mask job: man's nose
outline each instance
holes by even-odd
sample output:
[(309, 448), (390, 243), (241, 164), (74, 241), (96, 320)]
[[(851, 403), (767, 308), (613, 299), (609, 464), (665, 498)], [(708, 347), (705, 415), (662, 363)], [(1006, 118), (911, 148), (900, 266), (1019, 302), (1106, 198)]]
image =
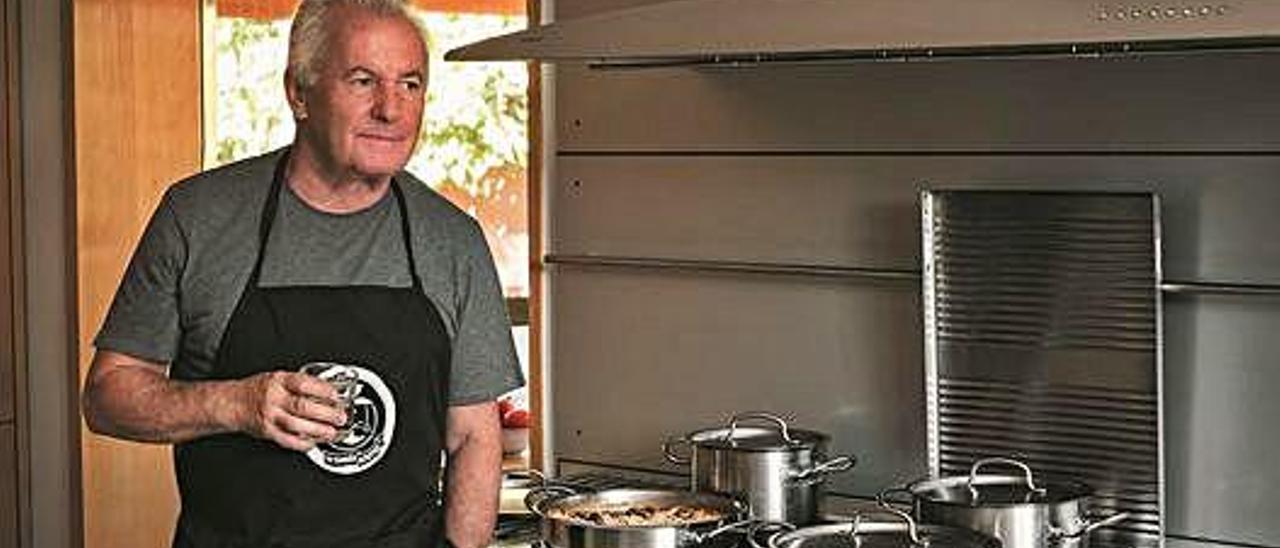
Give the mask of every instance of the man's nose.
[(392, 86), (384, 84), (379, 86), (375, 89), (372, 111), (371, 113), (373, 118), (380, 121), (391, 122), (398, 120), (402, 112), (403, 108), (401, 104), (402, 100)]

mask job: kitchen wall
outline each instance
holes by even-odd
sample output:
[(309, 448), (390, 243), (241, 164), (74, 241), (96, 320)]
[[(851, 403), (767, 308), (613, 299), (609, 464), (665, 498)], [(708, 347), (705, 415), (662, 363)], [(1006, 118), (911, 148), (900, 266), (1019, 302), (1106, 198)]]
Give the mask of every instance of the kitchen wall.
[[(551, 450), (562, 469), (635, 470), (679, 474), (660, 457), (662, 438), (721, 424), (734, 411), (765, 409), (791, 415), (798, 425), (831, 433), (835, 452), (853, 452), (862, 460), (854, 473), (834, 482), (833, 492), (862, 498), (889, 484), (926, 472), (924, 419), (918, 192), (936, 186), (1154, 191), (1162, 200), (1164, 280), (1280, 288), (1280, 217), (1273, 213), (1280, 196), (1280, 58), (1274, 53), (1095, 59), (957, 61), (697, 69), (595, 70), (572, 64), (558, 65), (548, 81), (555, 107), (547, 183)], [(1280, 469), (1271, 462), (1280, 445), (1269, 424), (1280, 415), (1280, 399), (1270, 394), (1280, 383), (1280, 297), (1165, 293), (1164, 420), (1167, 494), (1166, 527), (1171, 544), (1280, 546)], [(789, 265), (822, 265), (844, 270), (825, 275), (771, 274), (645, 266), (648, 259), (750, 263), (760, 270)], [(643, 2), (558, 0), (555, 14), (562, 19)], [(587, 256), (628, 258), (603, 266)]]

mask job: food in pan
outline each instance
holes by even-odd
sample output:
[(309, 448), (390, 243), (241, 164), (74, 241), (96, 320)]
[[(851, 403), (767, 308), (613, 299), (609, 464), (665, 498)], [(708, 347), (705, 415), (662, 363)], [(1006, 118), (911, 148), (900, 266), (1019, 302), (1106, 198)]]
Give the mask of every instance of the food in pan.
[(683, 505), (664, 507), (636, 505), (632, 506), (622, 506), (563, 509), (550, 509), (547, 516), (554, 519), (562, 519), (586, 523), (604, 527), (659, 527), (680, 526), (714, 521), (724, 518), (723, 513), (715, 509)]

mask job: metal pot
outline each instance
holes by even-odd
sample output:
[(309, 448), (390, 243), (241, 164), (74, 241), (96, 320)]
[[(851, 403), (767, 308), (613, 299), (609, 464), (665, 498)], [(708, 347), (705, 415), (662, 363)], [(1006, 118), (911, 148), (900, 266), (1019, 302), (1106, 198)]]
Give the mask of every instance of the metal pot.
[[(714, 494), (672, 490), (610, 489), (588, 493), (577, 493), (574, 489), (560, 485), (551, 485), (533, 489), (526, 498), (528, 508), (542, 519), (542, 543), (555, 548), (688, 548), (728, 531), (737, 529), (751, 522), (738, 520), (746, 513), (743, 504), (730, 498)], [(671, 509), (677, 507), (705, 509), (714, 514), (714, 518), (687, 520), (678, 525), (671, 524), (610, 526), (572, 517), (576, 512), (604, 508), (614, 509), (643, 508)]]
[[(917, 481), (905, 487), (886, 490), (877, 497), (883, 505), (892, 492), (910, 493), (916, 517), (922, 522), (962, 527), (991, 535), (1001, 541), (1005, 548), (1086, 548), (1089, 533), (1098, 528), (1116, 523), (1128, 517), (1128, 513), (1117, 513), (1107, 516), (1087, 514), (1085, 506), (1094, 492), (1089, 486), (1077, 481), (1055, 482), (1037, 482), (1029, 466), (1017, 460), (1005, 458), (988, 458), (975, 462), (967, 475)], [(979, 474), (980, 469), (993, 464), (1005, 464), (1020, 468), (1022, 475)]]
[[(926, 548), (1001, 548), (999, 541), (984, 535), (964, 529), (939, 525), (919, 525), (907, 514), (891, 507), (878, 511), (865, 511), (854, 514), (852, 522), (813, 526), (775, 534), (768, 539), (768, 548), (901, 548), (905, 546)], [(874, 514), (887, 514), (891, 520), (869, 519)]]
[[(751, 517), (763, 520), (804, 525), (818, 522), (818, 508), (826, 476), (831, 473), (848, 470), (856, 464), (856, 458), (850, 455), (826, 459), (827, 436), (817, 432), (789, 428), (785, 420), (773, 414), (755, 412), (734, 415), (725, 427), (699, 431), (664, 443), (663, 450), (667, 459), (673, 463), (691, 466), (692, 488), (696, 491), (707, 491), (741, 498), (747, 502)], [(685, 457), (677, 454), (676, 447), (681, 445), (692, 445), (691, 456)], [(743, 426), (747, 421), (764, 422), (764, 426)]]

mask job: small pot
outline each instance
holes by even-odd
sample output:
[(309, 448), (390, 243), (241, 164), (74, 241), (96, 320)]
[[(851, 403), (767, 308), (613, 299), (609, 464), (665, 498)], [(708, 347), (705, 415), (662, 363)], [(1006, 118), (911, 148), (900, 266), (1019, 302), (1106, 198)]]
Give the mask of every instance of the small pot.
[[(785, 420), (775, 415), (757, 412), (735, 415), (725, 427), (700, 431), (664, 443), (663, 450), (669, 462), (691, 466), (692, 488), (696, 491), (714, 492), (743, 499), (748, 503), (750, 516), (760, 520), (805, 525), (818, 522), (818, 507), (827, 474), (851, 469), (857, 461), (852, 455), (826, 459), (827, 436), (817, 432), (789, 428)], [(678, 455), (676, 448), (682, 444), (693, 447), (689, 457)], [(755, 426), (743, 425), (754, 420)]]
[[(667, 490), (627, 489), (610, 489), (582, 494), (564, 485), (552, 485), (533, 489), (526, 498), (526, 506), (542, 519), (542, 545), (557, 548), (689, 548), (731, 530), (736, 530), (752, 522), (740, 520), (745, 513), (745, 505), (733, 499), (709, 493)], [(646, 525), (642, 524), (606, 526), (586, 520), (570, 517), (575, 511), (605, 508), (620, 509), (629, 507), (666, 509), (680, 507), (710, 510), (716, 517), (684, 522), (678, 525), (662, 524)]]
[[(918, 525), (907, 513), (891, 508), (876, 511), (865, 511), (854, 514), (852, 522), (822, 525), (781, 532), (769, 537), (768, 548), (899, 548), (908, 547), (931, 548), (1001, 548), (998, 540), (969, 530), (939, 525)], [(875, 514), (887, 514), (891, 519), (871, 519)]]
[[(988, 458), (975, 462), (967, 475), (917, 481), (905, 487), (886, 490), (877, 498), (885, 505), (887, 496), (895, 492), (910, 494), (916, 517), (922, 522), (962, 527), (990, 535), (1001, 541), (1005, 548), (1086, 548), (1089, 533), (1098, 528), (1113, 524), (1128, 517), (1128, 513), (1117, 513), (1107, 516), (1087, 514), (1086, 505), (1094, 491), (1087, 485), (1076, 481), (1052, 482), (1037, 482), (1030, 468), (1020, 461), (1004, 458)], [(979, 474), (980, 469), (991, 464), (1005, 464), (1020, 468), (1022, 475), (1003, 475)]]

